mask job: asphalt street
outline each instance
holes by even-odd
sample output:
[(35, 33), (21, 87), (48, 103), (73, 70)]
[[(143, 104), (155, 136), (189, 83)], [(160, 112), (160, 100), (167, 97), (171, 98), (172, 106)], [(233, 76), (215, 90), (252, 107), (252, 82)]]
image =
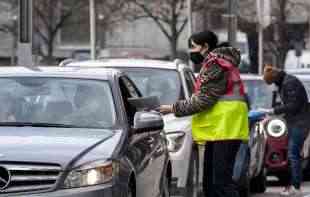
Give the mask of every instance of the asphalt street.
[[(283, 189), (283, 186), (278, 186), (280, 185), (276, 182), (269, 182), (269, 185), (266, 192), (262, 194), (254, 194), (251, 196), (256, 197), (280, 197), (280, 193)], [(310, 197), (310, 182), (305, 182), (302, 187), (303, 195), (305, 197)]]
[[(261, 194), (251, 194), (251, 197), (281, 197), (280, 194), (280, 193), (283, 189), (283, 186), (279, 185), (278, 182), (274, 181), (269, 181), (267, 191), (265, 193)], [(310, 197), (310, 182), (304, 182), (302, 188), (303, 193), (303, 197)], [(175, 197), (182, 197), (180, 196), (172, 196)]]

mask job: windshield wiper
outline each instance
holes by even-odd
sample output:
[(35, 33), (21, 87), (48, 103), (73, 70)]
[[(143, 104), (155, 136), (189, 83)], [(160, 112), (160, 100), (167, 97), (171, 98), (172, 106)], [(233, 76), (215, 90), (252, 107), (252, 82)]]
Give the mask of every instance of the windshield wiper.
[(49, 123), (41, 123), (25, 122), (0, 122), (0, 128), (1, 126), (4, 127), (47, 127), (64, 128), (78, 128), (77, 126), (65, 124)]

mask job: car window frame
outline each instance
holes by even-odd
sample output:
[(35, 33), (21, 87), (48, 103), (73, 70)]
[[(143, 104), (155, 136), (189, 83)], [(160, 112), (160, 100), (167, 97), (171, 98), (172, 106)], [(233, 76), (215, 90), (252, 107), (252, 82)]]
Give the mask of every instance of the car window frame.
[[(189, 71), (191, 70), (185, 69), (184, 70), (184, 77), (187, 88), (189, 95), (187, 96), (191, 97), (195, 92), (195, 77), (193, 73), (194, 72)], [(189, 83), (190, 80), (191, 87), (189, 87), (188, 81)], [(188, 76), (189, 80), (189, 81), (187, 79)]]

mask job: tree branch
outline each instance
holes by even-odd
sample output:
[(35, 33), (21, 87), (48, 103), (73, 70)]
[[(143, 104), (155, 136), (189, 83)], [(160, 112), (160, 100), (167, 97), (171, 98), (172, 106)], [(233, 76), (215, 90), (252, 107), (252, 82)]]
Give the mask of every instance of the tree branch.
[(178, 37), (181, 33), (182, 33), (188, 22), (188, 17), (187, 20), (186, 18), (177, 32)]
[(138, 2), (134, 1), (134, 3), (142, 9), (143, 9), (143, 10), (157, 25), (168, 39), (171, 39), (171, 35), (169, 33), (165, 28), (162, 23), (161, 23), (159, 18), (157, 16), (153, 15), (151, 11), (143, 4), (139, 4)]

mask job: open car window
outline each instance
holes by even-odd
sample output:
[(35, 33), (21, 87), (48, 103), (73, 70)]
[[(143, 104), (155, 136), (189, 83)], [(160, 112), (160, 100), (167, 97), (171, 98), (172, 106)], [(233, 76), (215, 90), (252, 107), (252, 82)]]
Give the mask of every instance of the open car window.
[(115, 124), (116, 118), (114, 104), (111, 89), (109, 83), (105, 81), (78, 79), (55, 78), (37, 77), (16, 77), (14, 78), (0, 78), (0, 123), (10, 122), (11, 123), (43, 123), (50, 124), (69, 125), (73, 127), (90, 128), (106, 128), (111, 127)]

